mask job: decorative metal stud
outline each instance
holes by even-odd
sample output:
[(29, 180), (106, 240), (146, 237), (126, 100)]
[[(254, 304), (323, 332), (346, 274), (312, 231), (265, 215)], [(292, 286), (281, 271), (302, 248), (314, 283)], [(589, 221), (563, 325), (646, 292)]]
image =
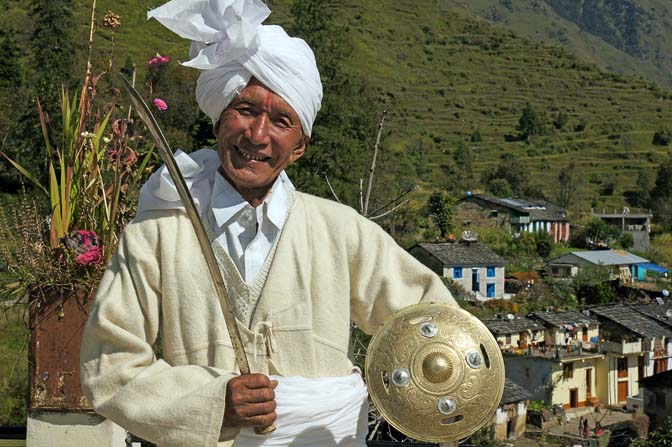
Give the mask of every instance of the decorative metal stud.
[(438, 330), (435, 324), (427, 322), (421, 325), (419, 329), (421, 334), (425, 337), (430, 338), (434, 338), (437, 334)]
[(466, 356), (466, 361), (469, 366), (474, 369), (477, 369), (481, 367), (483, 363), (483, 358), (480, 352), (476, 351), (469, 351)]
[(402, 387), (408, 384), (410, 380), (410, 375), (409, 371), (405, 368), (398, 368), (392, 371), (392, 380), (393, 384), (399, 387)]
[(457, 406), (456, 402), (452, 398), (448, 397), (444, 397), (438, 401), (438, 408), (439, 412), (445, 415), (451, 414), (456, 410)]

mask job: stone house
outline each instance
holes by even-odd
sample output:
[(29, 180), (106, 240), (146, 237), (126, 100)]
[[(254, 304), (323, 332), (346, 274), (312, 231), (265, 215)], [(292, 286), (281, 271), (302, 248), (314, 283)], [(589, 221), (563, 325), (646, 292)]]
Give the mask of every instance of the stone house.
[(644, 413), (649, 417), (649, 430), (651, 431), (664, 426), (668, 417), (672, 416), (672, 370), (668, 370), (645, 378), (639, 381), (639, 385), (643, 390)]
[(543, 340), (543, 331), (544, 329), (542, 325), (534, 321), (524, 317), (515, 317), (511, 319), (507, 318), (489, 319), (481, 320), (494, 336), (502, 350), (509, 350), (513, 349), (520, 350), (527, 350)]
[(451, 243), (420, 243), (410, 248), (409, 252), (417, 259), (439, 275), (453, 280), (460, 284), (467, 292), (471, 292), (477, 300), (484, 300), (503, 297), (504, 291), (504, 270), (505, 260), (485, 245), (477, 241), (462, 241)]
[(493, 417), (494, 433), (495, 440), (513, 440), (524, 436), (526, 427), (527, 407), (531, 395), (527, 390), (506, 378), (502, 400)]
[(591, 349), (595, 347), (599, 339), (599, 321), (594, 318), (577, 311), (569, 310), (568, 311), (552, 312), (535, 312), (528, 317), (539, 322), (544, 326), (544, 343), (547, 347), (562, 346), (571, 346), (576, 350), (579, 346), (583, 349)]
[(565, 241), (569, 239), (570, 225), (566, 210), (545, 200), (538, 200), (503, 198), (498, 198), (481, 194), (474, 194), (465, 198), (457, 205), (456, 210), (457, 219), (477, 227), (485, 226), (505, 228), (512, 233), (532, 232), (537, 233), (544, 231), (550, 234), (555, 242)]
[(600, 341), (600, 349), (606, 356), (597, 363), (597, 375), (602, 379), (598, 382), (597, 395), (601, 402), (610, 405), (617, 405), (626, 403), (628, 397), (635, 396), (639, 394), (639, 382), (652, 374), (668, 370), (671, 366), (670, 357), (672, 350), (672, 330), (630, 307), (622, 304), (593, 307), (589, 309), (590, 313), (600, 321), (601, 330)]

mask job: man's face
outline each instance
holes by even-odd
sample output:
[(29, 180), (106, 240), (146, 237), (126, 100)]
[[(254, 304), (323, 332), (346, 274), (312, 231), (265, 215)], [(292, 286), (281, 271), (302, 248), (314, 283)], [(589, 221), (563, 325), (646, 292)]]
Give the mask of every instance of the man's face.
[(227, 178), (244, 198), (249, 201), (263, 199), (277, 177), (285, 167), (299, 159), (305, 153), (306, 141), (298, 115), (286, 101), (253, 78), (244, 89), (223, 112), (215, 129), (219, 156), (223, 172)]

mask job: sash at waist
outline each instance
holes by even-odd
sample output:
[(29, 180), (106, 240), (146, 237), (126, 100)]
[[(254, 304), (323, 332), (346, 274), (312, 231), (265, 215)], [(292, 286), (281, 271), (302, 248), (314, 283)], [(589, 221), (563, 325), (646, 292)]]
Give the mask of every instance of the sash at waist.
[(303, 447), (364, 447), (367, 433), (368, 404), (366, 387), (360, 374), (354, 373), (349, 376), (309, 379), (301, 377), (287, 377), (271, 376), (271, 379), (278, 380), (279, 384), (275, 390), (277, 406), (276, 430), (266, 435), (258, 435), (251, 429), (243, 429), (236, 438), (233, 446), (239, 447), (282, 446)]

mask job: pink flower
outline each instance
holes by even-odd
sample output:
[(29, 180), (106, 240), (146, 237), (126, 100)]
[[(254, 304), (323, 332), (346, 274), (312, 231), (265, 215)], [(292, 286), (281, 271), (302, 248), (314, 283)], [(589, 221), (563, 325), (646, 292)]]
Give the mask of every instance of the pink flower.
[(167, 56), (161, 56), (161, 55), (157, 53), (155, 57), (149, 59), (148, 64), (152, 67), (157, 67), (169, 63), (171, 59)]
[(78, 230), (72, 232), (63, 238), (64, 245), (70, 250), (75, 252), (76, 256), (76, 262), (81, 265), (100, 264), (102, 261), (102, 252), (100, 240), (95, 232), (86, 230)]
[(76, 257), (76, 262), (83, 266), (90, 265), (96, 265), (102, 263), (102, 254), (101, 250), (99, 246), (92, 247), (84, 253), (81, 254)]
[(155, 106), (156, 106), (158, 110), (164, 111), (168, 109), (168, 105), (167, 104), (163, 99), (159, 98), (154, 98), (153, 102)]

